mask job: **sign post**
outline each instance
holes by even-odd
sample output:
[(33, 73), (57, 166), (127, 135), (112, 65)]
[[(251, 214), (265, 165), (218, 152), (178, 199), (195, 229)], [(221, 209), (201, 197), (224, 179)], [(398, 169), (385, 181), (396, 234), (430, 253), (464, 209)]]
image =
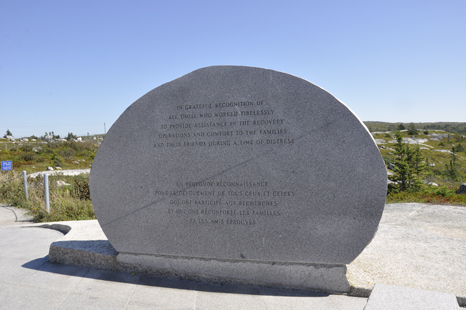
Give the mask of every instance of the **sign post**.
[(27, 175), (26, 171), (22, 171), (23, 181), (23, 183), (25, 195), (26, 200), (28, 200), (28, 188), (27, 179)]

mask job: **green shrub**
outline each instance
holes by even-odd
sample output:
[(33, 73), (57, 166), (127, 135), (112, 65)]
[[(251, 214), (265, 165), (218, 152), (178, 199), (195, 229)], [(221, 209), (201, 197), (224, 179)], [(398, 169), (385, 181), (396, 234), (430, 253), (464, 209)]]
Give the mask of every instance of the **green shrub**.
[(461, 205), (466, 206), (466, 195), (457, 194), (453, 187), (442, 186), (438, 187), (432, 186), (422, 186), (419, 191), (388, 191), (386, 202), (389, 203), (399, 203), (414, 202), (423, 203), (444, 204)]
[(392, 158), (388, 156), (383, 155), (385, 156), (382, 156), (384, 161), (385, 161), (385, 164), (393, 163), (395, 162), (394, 158)]
[(37, 157), (38, 156), (34, 153), (24, 153), (26, 154), (22, 154), (19, 158), (21, 160), (27, 161), (28, 162), (32, 161), (36, 161)]
[(72, 186), (72, 196), (81, 200), (90, 200), (89, 180), (88, 176), (87, 178), (81, 175), (80, 175), (73, 177)]
[(444, 186), (440, 187), (434, 187), (431, 189), (427, 188), (427, 190), (425, 190), (426, 193), (430, 193), (434, 195), (437, 195), (448, 198), (451, 197), (456, 194), (456, 191), (455, 191)]
[(21, 147), (20, 150), (24, 152), (32, 152), (33, 147), (29, 145), (25, 145)]
[(53, 154), (51, 158), (52, 162), (53, 160), (53, 165), (56, 167), (61, 167), (63, 165), (63, 161), (61, 157), (59, 155), (55, 154)]

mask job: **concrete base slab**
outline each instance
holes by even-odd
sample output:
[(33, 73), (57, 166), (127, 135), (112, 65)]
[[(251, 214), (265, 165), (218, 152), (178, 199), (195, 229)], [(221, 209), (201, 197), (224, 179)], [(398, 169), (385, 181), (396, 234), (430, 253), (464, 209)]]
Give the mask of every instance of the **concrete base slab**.
[(455, 310), (459, 309), (458, 303), (455, 296), (452, 294), (436, 292), (413, 288), (381, 284), (376, 284), (373, 289), (364, 310), (416, 310), (420, 309), (427, 310)]
[(76, 221), (72, 222), (66, 222), (42, 224), (41, 227), (54, 229), (67, 233), (64, 237), (50, 245), (49, 260), (54, 263), (66, 264), (111, 270), (127, 271), (195, 280), (201, 280), (234, 284), (255, 284), (280, 288), (295, 288), (338, 293), (347, 293), (350, 288), (346, 275), (346, 265), (281, 264), (264, 262), (238, 261), (225, 261), (149, 255), (136, 255), (128, 253), (118, 253), (110, 244), (96, 221)]
[(267, 262), (206, 259), (149, 255), (138, 255), (127, 253), (121, 253), (116, 256), (117, 261), (133, 266), (138, 266), (150, 269), (150, 273), (167, 275), (185, 279), (199, 279), (217, 282), (224, 282), (236, 284), (254, 284), (284, 288), (294, 288), (323, 291), (331, 293), (347, 293), (350, 288), (346, 275), (346, 265), (301, 264), (295, 263), (275, 263)]
[(67, 233), (64, 237), (55, 242), (50, 245), (49, 256), (49, 260), (54, 263), (66, 264), (80, 266), (111, 270), (123, 270), (116, 261), (116, 256), (118, 253), (109, 242), (96, 220), (88, 221), (75, 221), (44, 224), (39, 226), (54, 229)]

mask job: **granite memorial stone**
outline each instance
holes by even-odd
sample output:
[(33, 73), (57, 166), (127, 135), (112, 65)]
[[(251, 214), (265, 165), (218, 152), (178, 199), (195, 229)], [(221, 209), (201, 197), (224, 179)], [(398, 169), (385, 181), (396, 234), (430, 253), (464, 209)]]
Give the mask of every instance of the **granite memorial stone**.
[(347, 265), (356, 258), (373, 238), (383, 211), (386, 193), (387, 179), (385, 166), (375, 142), (366, 128), (347, 106), (323, 89), (301, 78), (268, 69), (237, 66), (214, 66), (197, 70), (154, 89), (133, 103), (112, 126), (101, 145), (93, 163), (90, 179), (91, 197), (99, 223), (111, 243), (119, 253), (117, 260), (151, 266), (155, 269), (184, 275), (301, 287), (309, 287), (331, 291), (347, 291), (349, 287), (345, 274)]

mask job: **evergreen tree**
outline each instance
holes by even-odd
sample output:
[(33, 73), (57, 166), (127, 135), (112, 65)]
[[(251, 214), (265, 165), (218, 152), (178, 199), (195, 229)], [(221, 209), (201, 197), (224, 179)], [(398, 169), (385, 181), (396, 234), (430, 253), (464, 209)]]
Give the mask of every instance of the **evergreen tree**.
[(74, 135), (74, 134), (69, 132), (67, 137), (65, 138), (69, 141), (70, 140), (76, 139), (76, 135)]
[(452, 147), (451, 155), (451, 159), (449, 163), (449, 164), (446, 165), (445, 169), (444, 174), (453, 181), (458, 181), (460, 176), (459, 169), (460, 168), (458, 163), (457, 162), (457, 156), (456, 151), (457, 151), (455, 147)]
[(462, 152), (464, 151), (464, 147), (460, 144), (458, 144), (455, 148), (455, 152), (458, 153), (458, 152)]
[(8, 136), (13, 136), (13, 135), (9, 129), (7, 129), (6, 134), (5, 133), (4, 138), (6, 138)]
[(418, 134), (418, 130), (415, 127), (413, 123), (411, 123), (408, 128), (408, 134), (412, 136), (416, 135)]
[(401, 123), (397, 126), (397, 130), (399, 131), (404, 130), (406, 129), (404, 125)]
[(407, 144), (403, 143), (401, 131), (396, 132), (396, 138), (397, 142), (395, 146), (395, 162), (394, 175), (389, 177), (390, 180), (396, 183), (395, 187), (399, 190), (403, 191), (410, 190), (418, 191), (422, 184), (422, 178), (425, 168), (425, 158), (423, 157), (419, 146), (413, 149)]
[(397, 142), (395, 146), (395, 151), (394, 153), (396, 157), (395, 162), (394, 175), (388, 178), (398, 184), (399, 189), (403, 191), (407, 189), (409, 184), (412, 173), (408, 163), (409, 159), (412, 155), (412, 151), (410, 150), (409, 146), (402, 142), (402, 135), (400, 131), (397, 131), (396, 138)]
[(415, 190), (419, 190), (423, 183), (422, 178), (425, 172), (426, 168), (426, 158), (422, 156), (421, 150), (419, 145), (417, 145), (413, 151), (413, 154), (411, 164), (413, 168), (414, 176), (414, 181), (411, 185), (411, 188)]

